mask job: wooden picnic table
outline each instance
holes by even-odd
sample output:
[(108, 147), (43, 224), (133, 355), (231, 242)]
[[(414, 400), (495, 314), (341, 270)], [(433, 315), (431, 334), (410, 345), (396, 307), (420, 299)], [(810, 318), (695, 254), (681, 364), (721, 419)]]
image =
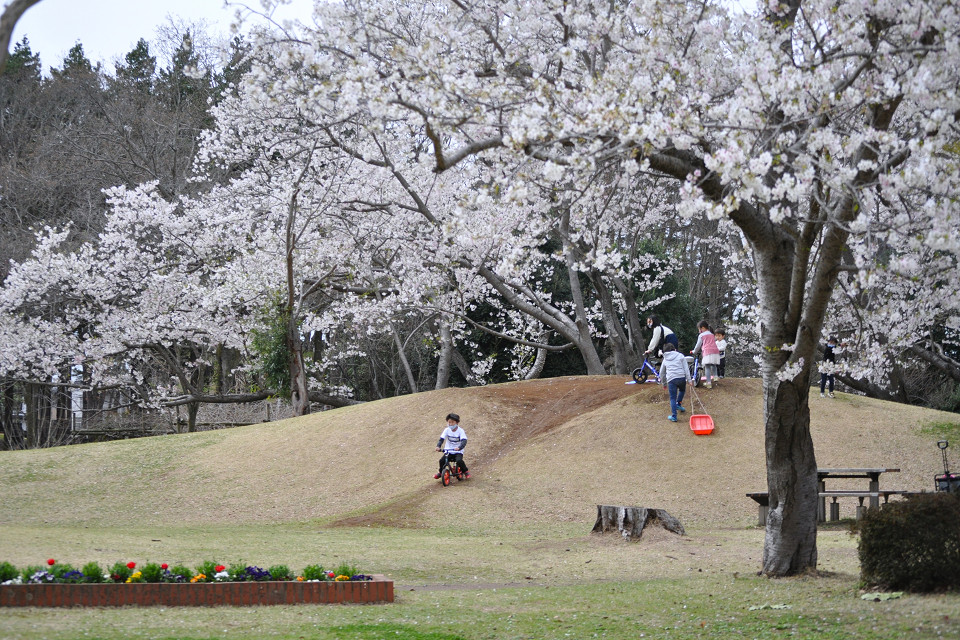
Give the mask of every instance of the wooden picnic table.
[[(858, 518), (862, 511), (863, 498), (869, 498), (869, 506), (879, 508), (881, 495), (887, 501), (891, 495), (910, 494), (916, 492), (894, 491), (879, 491), (879, 479), (882, 474), (887, 473), (900, 472), (899, 468), (885, 468), (817, 468), (818, 490), (818, 522), (826, 522), (826, 501), (828, 497), (834, 499), (831, 508), (831, 519), (839, 519), (839, 507), (836, 503), (838, 497), (857, 497), (860, 501), (861, 507), (857, 510)], [(866, 491), (837, 490), (827, 491), (825, 485), (827, 479), (868, 479), (868, 487)], [(769, 494), (765, 491), (745, 494), (759, 504), (759, 526), (765, 526), (769, 508)]]
[(878, 508), (880, 504), (879, 497), (879, 479), (882, 474), (887, 473), (900, 472), (900, 468), (817, 468), (819, 501), (818, 520), (823, 523), (826, 519), (826, 494), (830, 494), (826, 488), (826, 479), (867, 479), (870, 504), (870, 508)]

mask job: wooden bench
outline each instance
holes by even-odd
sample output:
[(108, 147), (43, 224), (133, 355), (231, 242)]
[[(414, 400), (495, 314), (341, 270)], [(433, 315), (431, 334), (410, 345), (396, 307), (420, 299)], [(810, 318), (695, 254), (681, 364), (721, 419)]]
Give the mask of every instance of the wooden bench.
[[(840, 520), (838, 498), (845, 497), (854, 497), (858, 499), (856, 516), (858, 520), (862, 517), (865, 509), (864, 502), (865, 498), (874, 498), (878, 500), (882, 497), (885, 505), (891, 496), (899, 496), (905, 497), (927, 493), (923, 491), (895, 490), (862, 491), (833, 490), (820, 492), (817, 497), (824, 499), (831, 498), (829, 520), (834, 521)], [(758, 503), (758, 526), (765, 526), (769, 510), (769, 492), (752, 492), (745, 495)]]

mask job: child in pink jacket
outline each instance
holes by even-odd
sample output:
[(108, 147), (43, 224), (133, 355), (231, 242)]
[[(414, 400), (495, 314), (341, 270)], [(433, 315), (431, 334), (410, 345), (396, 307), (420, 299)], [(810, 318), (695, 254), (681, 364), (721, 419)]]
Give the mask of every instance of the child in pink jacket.
[(698, 324), (698, 328), (699, 334), (697, 342), (691, 353), (695, 355), (702, 350), (702, 362), (704, 369), (704, 375), (706, 379), (704, 386), (706, 388), (712, 388), (714, 378), (717, 377), (717, 367), (720, 362), (720, 352), (716, 342), (715, 337), (708, 323), (704, 320)]

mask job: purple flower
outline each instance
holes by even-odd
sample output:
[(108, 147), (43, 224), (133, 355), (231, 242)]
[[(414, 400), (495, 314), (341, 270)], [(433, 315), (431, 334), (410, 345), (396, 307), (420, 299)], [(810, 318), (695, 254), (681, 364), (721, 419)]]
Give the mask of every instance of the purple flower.
[(238, 580), (254, 581), (272, 580), (269, 571), (263, 569), (255, 566), (247, 566), (238, 576)]

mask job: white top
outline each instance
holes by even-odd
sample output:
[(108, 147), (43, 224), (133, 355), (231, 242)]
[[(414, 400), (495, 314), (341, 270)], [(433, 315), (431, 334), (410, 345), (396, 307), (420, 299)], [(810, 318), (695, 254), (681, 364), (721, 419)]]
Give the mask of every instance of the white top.
[[(653, 327), (652, 336), (647, 351), (653, 351), (661, 340), (674, 333), (671, 329), (662, 324), (654, 328)], [(662, 352), (654, 354), (660, 356)]]
[(459, 451), (462, 442), (464, 445), (468, 439), (462, 427), (458, 427), (455, 432), (449, 425), (444, 430), (440, 437), (444, 440), (443, 447), (443, 452), (446, 453)]
[(719, 350), (721, 358), (725, 356), (725, 352), (727, 345), (726, 339), (717, 339), (716, 344)]

